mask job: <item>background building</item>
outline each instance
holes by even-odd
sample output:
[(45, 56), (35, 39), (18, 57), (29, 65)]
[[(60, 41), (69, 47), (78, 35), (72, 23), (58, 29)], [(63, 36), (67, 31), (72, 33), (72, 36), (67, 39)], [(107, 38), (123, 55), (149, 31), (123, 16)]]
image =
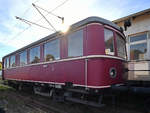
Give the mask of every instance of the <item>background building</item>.
[(142, 11), (119, 19), (112, 21), (114, 22), (121, 27), (123, 27), (125, 30), (124, 23), (128, 21), (132, 22), (130, 27), (127, 27), (127, 30), (124, 32), (127, 38), (127, 43), (126, 48), (127, 46), (127, 51), (129, 63), (129, 70), (130, 70), (128, 74), (129, 76), (128, 78), (131, 80), (150, 80), (150, 9), (149, 9)]

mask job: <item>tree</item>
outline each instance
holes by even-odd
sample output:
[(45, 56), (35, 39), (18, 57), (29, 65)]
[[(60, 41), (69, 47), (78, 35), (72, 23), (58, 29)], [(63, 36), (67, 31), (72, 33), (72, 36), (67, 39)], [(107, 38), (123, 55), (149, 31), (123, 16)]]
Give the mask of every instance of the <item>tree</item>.
[(0, 70), (2, 70), (2, 62), (0, 62)]

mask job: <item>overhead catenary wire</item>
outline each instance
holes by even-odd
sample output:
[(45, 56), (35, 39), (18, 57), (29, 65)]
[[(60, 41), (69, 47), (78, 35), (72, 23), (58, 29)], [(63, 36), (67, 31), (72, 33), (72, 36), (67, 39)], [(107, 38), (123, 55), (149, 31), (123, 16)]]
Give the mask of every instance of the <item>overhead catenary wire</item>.
[[(22, 18), (32, 7), (32, 5), (30, 5), (24, 12), (22, 15)], [(32, 3), (36, 3), (40, 1), (41, 0), (37, 0)]]
[(26, 28), (20, 32), (15, 35), (12, 39), (8, 41), (8, 43), (14, 39), (16, 37), (20, 35), (28, 29), (30, 28), (28, 27)]
[[(23, 30), (18, 33), (14, 36), (7, 42), (4, 44), (6, 44), (13, 40), (19, 36), (23, 33), (30, 28), (31, 28), (31, 25), (29, 26)], [(68, 1), (70, 0), (66, 0), (60, 4), (50, 11), (48, 12), (47, 13), (45, 16), (49, 15), (51, 11), (52, 12), (54, 11), (63, 5)], [(38, 22), (44, 18), (41, 18), (36, 21), (37, 22)], [(37, 0), (33, 3), (36, 3), (40, 0)], [(24, 12), (27, 12), (27, 10), (30, 10), (28, 9)], [(26, 13), (24, 13), (24, 14), (25, 14)]]
[[(21, 17), (25, 17), (24, 16), (31, 8), (31, 6), (29, 6), (24, 12), (21, 16)], [(37, 0), (32, 3), (36, 3), (40, 1), (41, 0)], [(18, 24), (13, 25), (16, 26)]]
[[(66, 0), (60, 4), (50, 11), (46, 13), (48, 14), (44, 15), (47, 16), (54, 11), (63, 5), (70, 0)], [(36, 21), (34, 22), (38, 22), (44, 18), (41, 18)], [(29, 27), (31, 27), (30, 25)], [(34, 3), (35, 3), (35, 2), (34, 1)]]
[[(26, 28), (19, 32), (7, 41), (4, 43), (6, 45), (11, 41), (15, 39), (27, 30), (31, 27), (31, 25), (27, 27)], [(26, 9), (22, 15), (22, 17), (30, 10), (32, 5), (30, 6)], [(41, 0), (36, 0), (32, 3), (36, 3), (40, 1)], [(6, 47), (4, 46), (2, 47), (0, 47), (1, 51), (2, 50)], [(15, 26), (19, 23), (17, 23), (12, 26)]]
[[(19, 36), (31, 27), (31, 25), (30, 25), (24, 29), (23, 30), (19, 32), (14, 36), (6, 42), (4, 43), (7, 44), (11, 41), (18, 37)], [(28, 7), (22, 15), (22, 17), (29, 11), (32, 5)], [(36, 3), (40, 1), (41, 0), (36, 0), (32, 3)], [(15, 26), (19, 23), (17, 23), (13, 26)]]
[[(25, 17), (23, 16), (30, 10), (32, 5), (28, 7), (21, 16), (21, 17)], [(40, 1), (41, 0), (37, 0), (32, 3), (36, 3)], [(15, 26), (19, 23), (17, 23), (13, 26)]]
[[(70, 0), (66, 0), (60, 4), (56, 7), (47, 13), (45, 16), (47, 16), (54, 11), (63, 5), (68, 1)], [(38, 22), (42, 19), (44, 18), (41, 18), (36, 21), (37, 22)]]
[(42, 10), (48, 13), (49, 14), (50, 14), (62, 20), (62, 23), (64, 23), (64, 17), (59, 16), (49, 11), (44, 9), (41, 7), (37, 5), (33, 4), (33, 5)]
[(56, 31), (55, 27), (51, 24), (48, 20), (40, 11), (36, 6), (36, 5), (32, 3), (32, 4), (34, 7), (39, 13), (46, 21), (52, 28)]
[(51, 12), (52, 12), (57, 9), (63, 5), (68, 1), (70, 0), (66, 0), (59, 5), (50, 11)]
[(54, 30), (41, 25), (34, 22), (32, 22), (22, 18), (16, 16), (16, 19), (18, 19), (24, 22), (29, 25), (33, 24), (42, 28), (49, 29), (47, 30), (52, 30), (52, 31)]

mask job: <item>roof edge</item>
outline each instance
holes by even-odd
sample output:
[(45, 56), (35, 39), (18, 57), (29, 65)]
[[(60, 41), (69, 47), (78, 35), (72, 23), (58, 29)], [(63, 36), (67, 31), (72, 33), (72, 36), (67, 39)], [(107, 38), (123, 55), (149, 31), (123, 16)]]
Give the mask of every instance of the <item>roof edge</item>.
[(150, 8), (143, 10), (129, 15), (118, 19), (111, 21), (115, 23), (115, 22), (119, 22), (123, 21), (127, 19), (135, 16), (135, 17), (138, 16), (142, 15), (146, 13), (150, 12)]
[[(104, 25), (108, 25), (120, 31), (121, 31), (120, 27), (115, 24), (112, 22), (103, 18), (94, 16), (90, 16), (92, 17), (89, 17), (80, 21), (76, 22), (76, 23), (71, 25), (70, 27), (70, 31), (71, 31), (78, 28), (91, 23), (95, 22), (100, 23)], [(57, 32), (51, 34), (32, 43), (19, 49), (18, 49), (15, 51), (8, 54), (3, 57), (4, 58), (8, 56), (12, 55), (18, 52), (20, 52), (30, 47), (34, 46), (39, 43), (46, 41), (50, 39), (52, 39), (58, 35), (58, 36), (63, 35), (61, 31), (57, 31)]]

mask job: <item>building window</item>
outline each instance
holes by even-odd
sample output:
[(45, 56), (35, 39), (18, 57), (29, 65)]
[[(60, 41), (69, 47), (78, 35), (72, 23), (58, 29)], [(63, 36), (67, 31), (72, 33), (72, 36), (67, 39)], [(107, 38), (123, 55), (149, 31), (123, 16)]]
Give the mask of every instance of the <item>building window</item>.
[(114, 40), (113, 31), (112, 31), (108, 29), (104, 29), (104, 34), (105, 48), (105, 53), (110, 55), (114, 55)]
[(116, 34), (117, 48), (117, 53), (119, 57), (127, 58), (126, 57), (126, 43), (124, 39), (123, 40), (123, 36), (122, 38), (119, 34)]
[(57, 39), (55, 40), (54, 40), (44, 44), (44, 57), (45, 61), (51, 61), (55, 60), (60, 59), (60, 42), (59, 41), (61, 40)]
[(38, 47), (35, 47), (31, 49), (30, 50), (30, 62), (31, 64), (35, 63), (39, 63), (40, 61), (40, 46), (36, 46)]
[(134, 36), (129, 37), (129, 41), (131, 42), (129, 42), (130, 46), (130, 60), (142, 60), (146, 59), (147, 49), (147, 34), (145, 33), (146, 34), (142, 34)]
[(16, 60), (15, 55), (14, 55), (10, 57), (10, 67), (15, 67), (16, 65)]
[(139, 60), (142, 59), (140, 60), (145, 59), (146, 54), (147, 50), (147, 43), (139, 43), (141, 44), (136, 44), (130, 45), (130, 60)]
[(147, 38), (147, 34), (142, 34), (140, 35), (135, 36), (131, 37), (130, 38), (130, 42), (141, 41), (142, 40), (146, 40)]
[(24, 52), (20, 53), (20, 66), (23, 66), (27, 64), (27, 51), (22, 51)]
[(69, 35), (68, 38), (68, 57), (82, 56), (83, 54), (83, 30), (79, 30), (79, 31), (74, 32)]

